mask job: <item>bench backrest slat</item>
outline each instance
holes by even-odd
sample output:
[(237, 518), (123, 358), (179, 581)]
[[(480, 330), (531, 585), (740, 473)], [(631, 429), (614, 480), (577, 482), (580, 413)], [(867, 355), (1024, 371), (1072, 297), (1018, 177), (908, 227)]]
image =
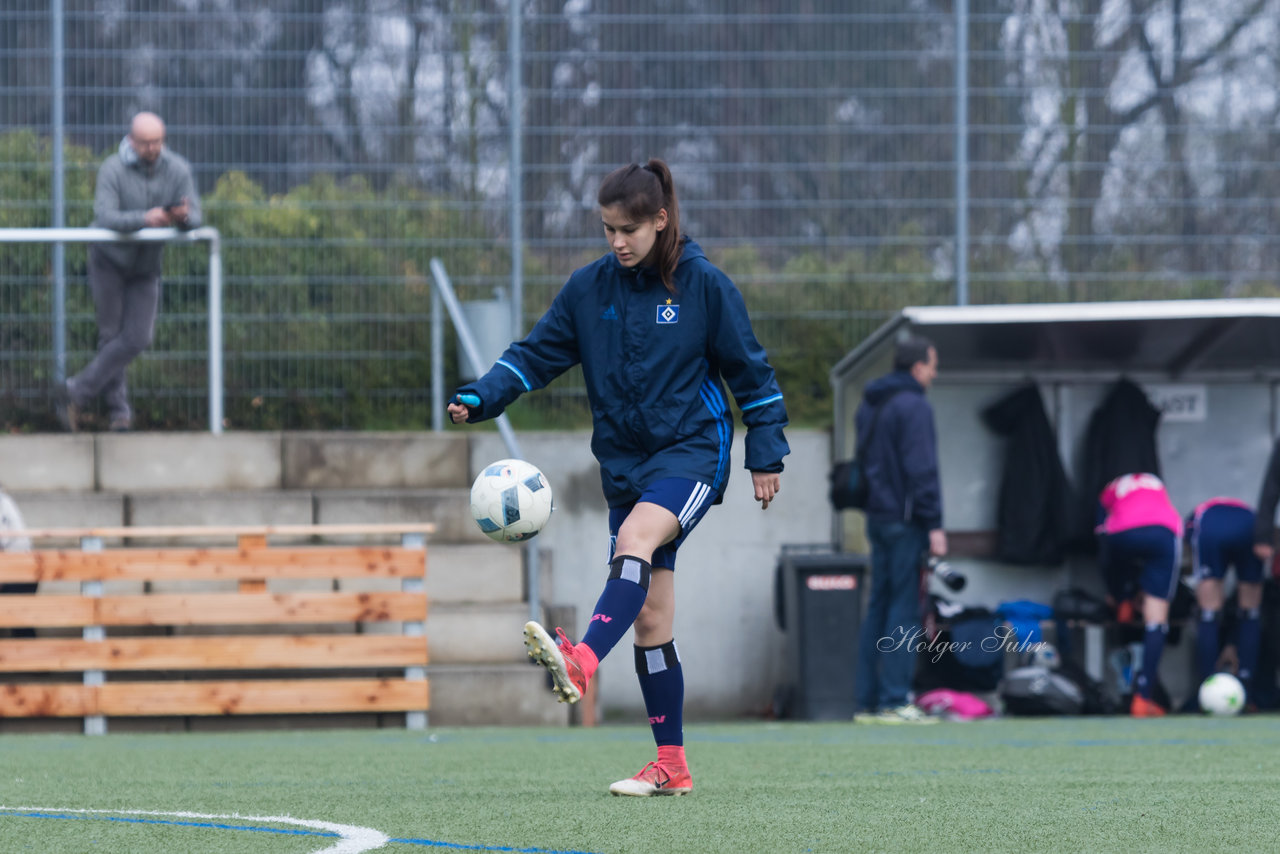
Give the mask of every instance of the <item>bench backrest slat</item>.
[(342, 578), (410, 578), (424, 574), (426, 550), (370, 546), (282, 546), (255, 548), (167, 548), (161, 549), (123, 548), (94, 552), (71, 550), (38, 550), (30, 552), (0, 553), (0, 583), (54, 581), (201, 579)]
[(427, 600), (421, 593), (376, 592), (220, 593), (161, 594), (93, 597), (62, 595), (0, 595), (0, 628), (69, 628), (90, 625), (117, 626), (181, 626), (418, 621), (426, 620)]
[(110, 683), (95, 686), (75, 684), (39, 684), (6, 686), (0, 692), (0, 717), (81, 717), (93, 715), (124, 716), (164, 716), (254, 714), (307, 714), (317, 712), (389, 712), (428, 708), (429, 692), (427, 681), (360, 679), (262, 680), (207, 682), (160, 682)]
[(204, 636), (119, 638), (109, 637), (101, 641), (69, 639), (0, 640), (0, 671), (21, 672), (108, 670), (138, 671), (157, 670), (359, 668), (425, 666), (427, 662), (426, 636), (376, 635), (312, 635), (270, 636), (218, 635)]

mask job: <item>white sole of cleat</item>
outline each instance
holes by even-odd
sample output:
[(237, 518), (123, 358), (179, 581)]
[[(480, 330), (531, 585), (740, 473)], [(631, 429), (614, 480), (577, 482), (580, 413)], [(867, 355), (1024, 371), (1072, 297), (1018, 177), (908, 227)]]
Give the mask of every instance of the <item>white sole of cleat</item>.
[(652, 786), (632, 779), (616, 782), (610, 786), (610, 793), (614, 796), (647, 797), (672, 796), (679, 796), (691, 793), (691, 788), (659, 789)]
[(572, 704), (579, 701), (581, 694), (568, 677), (563, 658), (554, 639), (537, 622), (529, 621), (524, 628), (524, 645), (531, 659), (546, 668), (553, 681), (553, 692), (557, 697), (559, 702)]

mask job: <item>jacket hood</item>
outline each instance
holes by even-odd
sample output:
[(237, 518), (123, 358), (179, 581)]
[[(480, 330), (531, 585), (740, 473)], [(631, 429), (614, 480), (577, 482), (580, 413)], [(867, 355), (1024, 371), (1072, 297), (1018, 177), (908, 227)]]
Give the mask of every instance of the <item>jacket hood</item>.
[[(611, 251), (605, 257), (606, 261), (624, 280), (633, 282), (633, 285), (647, 285), (650, 279), (661, 284), (660, 279), (652, 266), (641, 265), (631, 268), (623, 267)], [(694, 260), (707, 258), (705, 254), (699, 245), (687, 235), (682, 235), (681, 239), (683, 246), (681, 257), (677, 264), (677, 268)]]
[(687, 235), (682, 235), (683, 249), (682, 254), (677, 266), (682, 265), (696, 259), (705, 259), (706, 255), (698, 244), (691, 238)]
[(875, 405), (894, 393), (901, 391), (914, 392), (918, 394), (924, 394), (924, 387), (907, 371), (894, 371), (869, 383), (865, 388), (863, 397), (868, 404)]

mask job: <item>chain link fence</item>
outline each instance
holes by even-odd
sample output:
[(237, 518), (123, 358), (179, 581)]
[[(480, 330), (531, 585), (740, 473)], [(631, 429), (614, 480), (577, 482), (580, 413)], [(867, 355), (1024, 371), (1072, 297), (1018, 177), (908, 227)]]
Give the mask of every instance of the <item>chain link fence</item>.
[[(229, 428), (419, 428), (429, 421), (429, 259), (442, 258), (464, 301), (521, 295), (520, 323), (527, 331), (572, 269), (606, 251), (592, 199), (601, 176), (619, 165), (657, 155), (674, 169), (685, 228), (740, 285), (798, 423), (829, 423), (828, 367), (901, 305), (1274, 294), (1280, 264), (1280, 0), (1188, 0), (1170, 5), (1093, 0), (936, 3), (920, 0), (777, 2), (675, 0), (641, 12), (616, 0), (279, 0), (37, 0), (10, 0), (0, 11), (0, 227), (53, 226), (53, 138), (64, 136), (66, 226), (90, 225), (94, 175), (140, 109), (166, 118), (169, 145), (193, 163), (209, 223), (224, 235), (226, 414)], [(170, 247), (156, 342), (129, 372), (140, 428), (200, 429), (206, 422), (205, 259), (197, 249)], [(52, 250), (0, 245), (0, 420), (11, 429), (50, 429)], [(68, 372), (90, 359), (97, 335), (84, 277), (84, 247), (65, 248)], [(519, 424), (545, 427), (587, 423), (580, 379), (571, 373), (512, 411)], [(458, 375), (453, 346), (447, 347), (447, 378)]]

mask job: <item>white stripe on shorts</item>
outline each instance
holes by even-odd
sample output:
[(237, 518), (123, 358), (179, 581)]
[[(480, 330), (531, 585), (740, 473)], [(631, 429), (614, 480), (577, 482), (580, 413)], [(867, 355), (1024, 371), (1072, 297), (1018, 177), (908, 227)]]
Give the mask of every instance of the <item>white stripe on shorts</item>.
[(691, 494), (686, 503), (678, 515), (678, 520), (682, 527), (692, 518), (705, 500), (710, 490), (709, 486), (699, 482)]

